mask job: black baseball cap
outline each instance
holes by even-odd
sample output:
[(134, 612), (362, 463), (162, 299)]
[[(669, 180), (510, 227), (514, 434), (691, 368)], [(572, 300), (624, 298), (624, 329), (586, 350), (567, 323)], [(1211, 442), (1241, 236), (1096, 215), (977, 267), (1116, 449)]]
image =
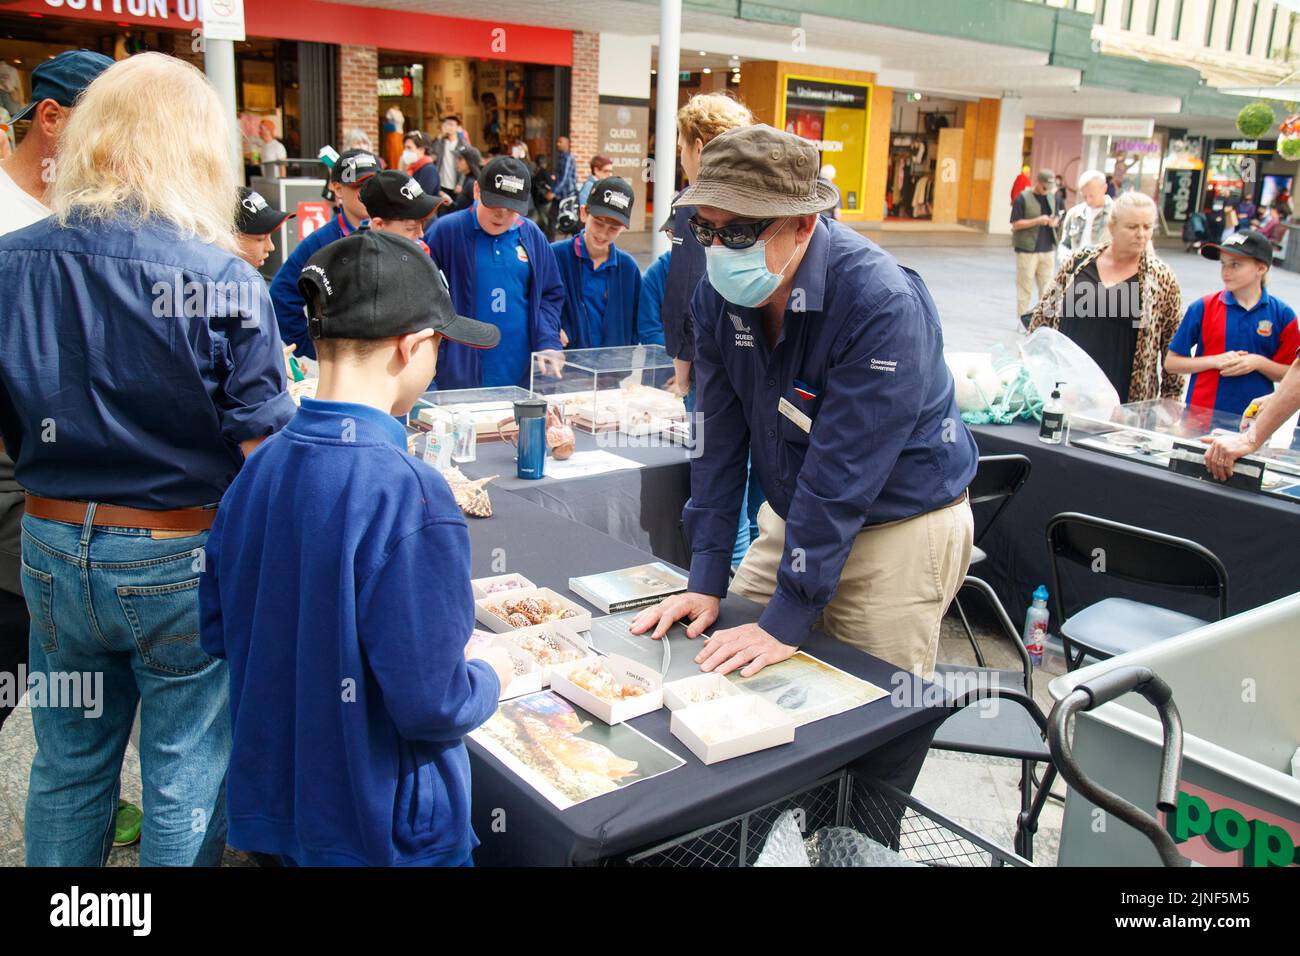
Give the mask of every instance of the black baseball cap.
[(40, 102), (50, 98), (65, 108), (73, 107), (78, 96), (106, 69), (114, 64), (114, 60), (97, 52), (82, 49), (73, 51), (66, 51), (42, 63), (33, 70), (31, 78), (32, 98), (30, 103), (11, 118), (14, 123), (27, 117)]
[(488, 207), (509, 209), (526, 216), (531, 188), (531, 174), (527, 165), (520, 160), (511, 156), (500, 156), (491, 160), (482, 170), (479, 180), (481, 202)]
[(240, 233), (257, 236), (262, 236), (270, 234), (289, 218), (293, 218), (297, 214), (282, 211), (270, 205), (261, 194), (247, 187), (239, 187), (239, 207), (237, 215), (237, 228)]
[(460, 145), (454, 151), (456, 156), (463, 158), (473, 169), (481, 169), (483, 165), (483, 158), (481, 152), (475, 147), (468, 145)]
[(309, 331), (313, 339), (351, 339), (372, 340), (407, 334), (429, 328), (460, 344), (481, 348), (496, 346), (501, 331), (494, 325), (459, 316), (454, 311), (446, 281), (432, 259), (410, 240), (390, 233), (363, 230), (321, 248), (306, 262), (297, 284), (306, 302)]
[(1268, 238), (1255, 229), (1235, 233), (1218, 244), (1206, 244), (1201, 247), (1200, 254), (1210, 260), (1219, 260), (1222, 253), (1251, 258), (1262, 262), (1271, 267), (1273, 259), (1273, 248)]
[(595, 182), (588, 195), (586, 206), (588, 216), (599, 216), (612, 218), (618, 221), (625, 227), (630, 226), (630, 215), (634, 201), (634, 192), (632, 186), (625, 180), (615, 175)]
[(372, 151), (361, 149), (350, 149), (340, 154), (329, 177), (331, 182), (338, 182), (348, 185), (359, 185), (381, 170), (380, 163)]
[(426, 192), (415, 179), (405, 173), (394, 170), (385, 170), (366, 179), (361, 189), (360, 198), (370, 216), (390, 220), (423, 220), (441, 205), (444, 198), (441, 193), (436, 197)]

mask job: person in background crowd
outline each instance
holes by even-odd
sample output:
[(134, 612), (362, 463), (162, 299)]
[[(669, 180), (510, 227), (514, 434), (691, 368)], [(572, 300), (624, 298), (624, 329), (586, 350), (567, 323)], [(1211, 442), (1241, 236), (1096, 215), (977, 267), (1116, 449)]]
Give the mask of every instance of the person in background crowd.
[(1031, 333), (1041, 327), (1055, 328), (1079, 344), (1107, 375), (1123, 403), (1165, 398), (1181, 398), (1184, 381), (1181, 375), (1164, 370), (1164, 357), (1181, 318), (1181, 291), (1171, 268), (1156, 256), (1150, 242), (1158, 214), (1153, 199), (1142, 193), (1130, 190), (1114, 202), (1108, 224), (1110, 240), (1102, 246), (1082, 250), (1065, 262), (1041, 297), (1030, 325)]
[(482, 170), (483, 160), (480, 152), (472, 146), (461, 146), (456, 151), (456, 165), (461, 185), (458, 189), (453, 203), (442, 208), (441, 213), (453, 212), (468, 208), (474, 203), (474, 188), (478, 181)]
[(494, 325), (501, 331), (500, 343), (492, 349), (475, 349), (449, 341), (440, 360), (439, 388), (450, 389), (513, 385), (530, 386), (531, 352), (563, 349), (560, 319), (566, 293), (552, 252), (540, 228), (525, 218), (532, 181), (526, 164), (511, 157), (499, 157), (486, 164), (475, 188), (475, 201), (470, 208), (438, 218), (424, 235), (434, 260), (446, 275), (457, 312)]
[(1235, 416), (1242, 416), (1253, 399), (1284, 378), (1300, 347), (1295, 311), (1279, 299), (1269, 294), (1265, 287), (1272, 258), (1272, 245), (1260, 232), (1236, 232), (1221, 244), (1208, 244), (1201, 249), (1202, 257), (1219, 261), (1223, 289), (1192, 302), (1168, 349), (1164, 367), (1174, 374), (1192, 374), (1187, 396), (1187, 405), (1214, 409)]
[(1106, 193), (1109, 198), (1114, 199), (1118, 194), (1118, 189), (1114, 175), (1106, 175)]
[(1056, 243), (1055, 230), (1059, 220), (1051, 192), (1055, 179), (1054, 172), (1042, 168), (1038, 173), (1034, 187), (1022, 190), (1014, 199), (1011, 214), (1012, 239), (1016, 263), (1017, 312), (1024, 327), (1028, 327), (1033, 314), (1032, 308), (1034, 289), (1036, 285), (1040, 300), (1051, 281)]
[(1011, 201), (1014, 202), (1016, 198), (1026, 189), (1030, 188), (1033, 182), (1030, 173), (1030, 166), (1025, 164), (1013, 182), (1011, 189)]
[[(31, 771), (24, 831), (28, 866), (98, 866), (108, 858), (119, 795), (118, 778), (138, 704), (141, 777), (146, 812), (141, 840), (140, 865), (217, 865), (227, 832), (223, 793), (231, 734), (226, 667), (199, 647), (198, 591), (204, 545), (222, 494), (249, 454), (294, 415), (265, 281), (235, 255), (236, 180), (229, 158), (229, 117), (203, 73), (177, 58), (149, 51), (114, 64), (89, 85), (63, 128), (48, 219), (0, 239), (0, 297), (8, 310), (0, 341), (0, 431), (28, 495), (23, 527), (24, 592), (33, 615), (30, 669), (50, 686), (54, 671), (103, 675), (100, 714), (69, 706), (32, 707), (37, 752)], [(122, 149), (131, 142), (149, 143), (149, 149)]]
[[(696, 411), (696, 391), (692, 365), (695, 347), (695, 335), (690, 305), (692, 297), (706, 271), (705, 247), (693, 240), (689, 223), (696, 210), (675, 201), (672, 212), (672, 252), (663, 303), (662, 322), (666, 350), (674, 365), (674, 375), (666, 387), (683, 398), (688, 416)], [(714, 138), (729, 130), (753, 124), (755, 117), (745, 105), (724, 94), (696, 94), (679, 109), (677, 116), (679, 157), (687, 183), (693, 183), (699, 174), (702, 151)], [(756, 472), (751, 472), (747, 481), (733, 549), (733, 567), (737, 567), (759, 532), (758, 513), (764, 499), (763, 489)], [(828, 192), (838, 197), (838, 190)]]
[(468, 138), (461, 127), (459, 117), (452, 114), (441, 116), (441, 135), (433, 146), (432, 155), (437, 165), (439, 180), (438, 186), (449, 198), (454, 200), (457, 189), (461, 182), (455, 164), (456, 150), (460, 147), (470, 145)]
[(945, 363), (939, 314), (923, 282), (864, 236), (819, 214), (834, 197), (817, 179), (818, 147), (794, 135), (759, 124), (726, 131), (704, 148), (697, 177), (680, 201), (697, 208), (689, 227), (707, 253), (707, 276), (693, 296), (700, 409), (706, 430), (700, 456), (691, 462), (691, 495), (682, 517), (691, 551), (689, 590), (639, 614), (630, 629), (661, 638), (675, 620), (690, 618), (688, 633), (696, 637), (714, 625), (728, 584), (733, 535), (739, 516), (749, 451), (768, 497), (760, 515), (761, 534), (736, 572), (729, 590), (766, 605), (758, 622), (714, 631), (695, 658), (704, 671), (749, 676), (794, 654), (819, 619), (829, 635), (921, 676), (934, 669), (942, 619), (968, 568), (974, 524), (966, 492), (979, 460), (974, 437), (960, 421), (953, 380)]
[(590, 161), (591, 175), (586, 179), (578, 193), (578, 201), (580, 206), (585, 205), (592, 188), (599, 182), (613, 175), (613, 163), (609, 158), (601, 155), (595, 155)]
[(640, 297), (638, 304), (638, 322), (647, 328), (657, 328), (662, 338), (662, 308), (672, 252), (669, 248), (651, 263), (642, 276)]
[(1223, 210), (1224, 223), (1221, 235), (1220, 242), (1224, 241), (1230, 236), (1236, 233), (1241, 222), (1235, 205), (1231, 203), (1225, 203)]
[(1287, 190), (1282, 190), (1277, 196), (1273, 203), (1273, 207), (1284, 222), (1285, 223), (1290, 217), (1292, 213), (1291, 204), (1291, 193)]
[(556, 148), (558, 156), (554, 183), (550, 199), (551, 203), (546, 234), (549, 240), (555, 240), (562, 203), (568, 197), (575, 196), (577, 192), (576, 173), (576, 161), (570, 150), (570, 141), (568, 136), (559, 136), (556, 141)]
[(237, 239), (239, 246), (239, 256), (255, 269), (260, 270), (274, 248), (273, 233), (287, 220), (295, 217), (297, 213), (287, 213), (273, 207), (257, 192), (246, 187), (240, 187), (236, 221)]
[[(322, 368), (316, 398), (306, 398), (290, 423), (255, 455), (227, 491), (207, 545), (207, 572), (201, 576), (202, 646), (207, 653), (230, 662), (230, 707), (234, 734), (228, 778), (230, 841), (242, 849), (281, 856), (288, 865), (468, 865), (476, 840), (469, 822), (469, 763), (462, 738), (494, 713), (501, 687), (514, 677), (511, 659), (495, 647), (466, 656), (466, 643), (474, 626), (467, 525), (441, 474), (408, 458), (404, 428), (392, 417), (406, 414), (437, 372), (439, 343), (444, 337), (483, 349), (496, 342), (496, 328), (456, 316), (434, 264), (424, 256), (405, 256), (403, 239), (366, 229), (316, 252), (301, 279)], [(434, 574), (437, 588), (411, 588), (412, 575)], [(357, 683), (355, 700), (338, 691), (350, 681)], [(388, 172), (366, 184), (371, 192)]]
[[(0, 235), (6, 235), (46, 219), (50, 213), (45, 203), (52, 178), (45, 173), (52, 168), (60, 137), (82, 91), (115, 61), (101, 54), (85, 50), (67, 51), (37, 66), (32, 73), (32, 102), (17, 115), (31, 121), (27, 132), (12, 154), (0, 162)], [(12, 676), (15, 686), (26, 683), (17, 676), (29, 661), (29, 617), (21, 583), (21, 535), (25, 493), (14, 478), (14, 463), (7, 453), (0, 452), (0, 676)], [(140, 810), (121, 800), (114, 842), (115, 846), (134, 842), (139, 836)], [(0, 700), (0, 727), (13, 708)]]
[(1077, 183), (1077, 191), (1082, 200), (1066, 213), (1061, 225), (1061, 234), (1058, 257), (1062, 262), (1081, 251), (1101, 245), (1109, 238), (1108, 225), (1113, 208), (1113, 201), (1105, 192), (1105, 174), (1098, 170), (1088, 170), (1080, 176)]
[(561, 323), (569, 348), (577, 349), (645, 344), (662, 344), (662, 328), (645, 325), (638, 313), (641, 290), (641, 274), (634, 257), (616, 247), (616, 241), (630, 223), (630, 215), (634, 207), (633, 187), (620, 177), (603, 178), (589, 193), (587, 203), (579, 209), (584, 228), (575, 236), (558, 240), (551, 246), (566, 293)]
[(1264, 220), (1258, 231), (1268, 239), (1275, 247), (1280, 246), (1282, 238), (1286, 231), (1286, 226), (1277, 209), (1275, 205), (1265, 210)]
[(431, 152), (433, 145), (425, 134), (417, 130), (407, 134), (402, 155), (402, 163), (404, 172), (416, 180), (426, 193), (435, 194), (440, 192), (440, 174)]
[(347, 131), (344, 138), (346, 149), (351, 150), (363, 150), (369, 152), (373, 152), (373, 144), (369, 136), (362, 130), (358, 128), (354, 128)]
[(1240, 225), (1254, 228), (1249, 225), (1259, 216), (1259, 209), (1257, 205), (1249, 195), (1243, 197), (1237, 205), (1237, 209)]
[(285, 161), (288, 157), (287, 150), (281, 141), (276, 138), (275, 121), (268, 117), (262, 119), (259, 124), (259, 151), (261, 163), (262, 175), (267, 178), (280, 178), (286, 175), (287, 167)]
[(441, 192), (427, 193), (414, 178), (395, 170), (387, 170), (367, 179), (361, 189), (361, 199), (367, 210), (371, 230), (399, 235), (416, 243), (428, 254), (429, 249), (423, 238), (424, 231), (435, 210), (446, 202), (446, 198)]
[(1055, 209), (1060, 213), (1069, 208), (1067, 192), (1063, 176), (1058, 174), (1055, 178)]
[(308, 333), (303, 300), (297, 285), (302, 269), (310, 257), (323, 246), (351, 234), (367, 219), (368, 215), (360, 196), (360, 189), (365, 180), (380, 171), (378, 159), (372, 153), (361, 150), (349, 150), (340, 155), (331, 172), (329, 188), (339, 201), (339, 211), (331, 222), (315, 230), (298, 244), (277, 272), (271, 284), (270, 292), (281, 337), (286, 343), (297, 345), (297, 356), (315, 359), (314, 346)]
[(533, 212), (530, 218), (545, 232), (549, 222), (549, 212), (554, 196), (554, 175), (549, 169), (549, 158), (544, 154), (538, 156), (532, 172), (533, 181), (532, 186)]

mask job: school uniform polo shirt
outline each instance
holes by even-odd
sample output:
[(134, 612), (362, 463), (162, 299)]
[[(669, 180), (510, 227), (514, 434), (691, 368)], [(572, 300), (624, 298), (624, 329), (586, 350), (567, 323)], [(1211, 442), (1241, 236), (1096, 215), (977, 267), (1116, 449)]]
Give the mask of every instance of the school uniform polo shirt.
[(500, 343), (495, 347), (484, 351), (482, 357), (482, 387), (518, 385), (527, 379), (530, 365), (529, 300), (530, 261), (521, 239), (518, 220), (501, 235), (494, 236), (484, 231), (474, 215), (473, 232), (475, 247), (475, 315), (479, 320), (492, 323), (501, 330)]
[[(1170, 353), (1186, 357), (1213, 355), (1231, 351), (1243, 351), (1264, 356), (1274, 362), (1289, 364), (1296, 358), (1300, 337), (1295, 312), (1282, 301), (1264, 290), (1259, 301), (1250, 310), (1241, 306), (1231, 292), (1225, 290), (1193, 301), (1169, 346)], [(1223, 376), (1215, 369), (1193, 374), (1188, 391), (1188, 405), (1211, 408), (1236, 416), (1243, 414), (1252, 399), (1273, 391), (1275, 383), (1260, 371), (1238, 376)]]

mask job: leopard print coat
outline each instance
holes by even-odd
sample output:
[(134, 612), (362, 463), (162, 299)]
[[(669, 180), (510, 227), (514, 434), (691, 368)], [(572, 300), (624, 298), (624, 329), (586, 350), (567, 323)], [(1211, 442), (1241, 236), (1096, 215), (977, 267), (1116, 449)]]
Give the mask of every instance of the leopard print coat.
[[(1163, 366), (1168, 347), (1183, 317), (1181, 290), (1171, 269), (1148, 248), (1140, 260), (1138, 272), (1142, 313), (1139, 326), (1128, 400), (1133, 402), (1163, 398), (1181, 399), (1185, 385), (1184, 376), (1166, 372)], [(1029, 332), (1041, 327), (1057, 329), (1065, 294), (1081, 269), (1094, 260), (1108, 247), (1107, 243), (1098, 247), (1082, 250), (1064, 262), (1051, 285), (1044, 293), (1035, 310)]]

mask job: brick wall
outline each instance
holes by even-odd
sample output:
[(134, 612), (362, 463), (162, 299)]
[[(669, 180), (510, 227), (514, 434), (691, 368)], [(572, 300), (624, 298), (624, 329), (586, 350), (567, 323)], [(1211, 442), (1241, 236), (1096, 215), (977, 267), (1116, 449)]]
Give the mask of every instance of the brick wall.
[(571, 79), (570, 127), (568, 132), (576, 164), (578, 183), (582, 183), (590, 174), (589, 160), (598, 151), (599, 67), (599, 33), (575, 32), (573, 36), (573, 59)]
[(377, 81), (378, 77), (378, 56), (376, 48), (370, 47), (342, 45), (339, 49), (338, 80), (338, 150), (345, 150), (344, 132), (354, 127), (366, 131), (377, 150), (382, 148), (379, 137)]

